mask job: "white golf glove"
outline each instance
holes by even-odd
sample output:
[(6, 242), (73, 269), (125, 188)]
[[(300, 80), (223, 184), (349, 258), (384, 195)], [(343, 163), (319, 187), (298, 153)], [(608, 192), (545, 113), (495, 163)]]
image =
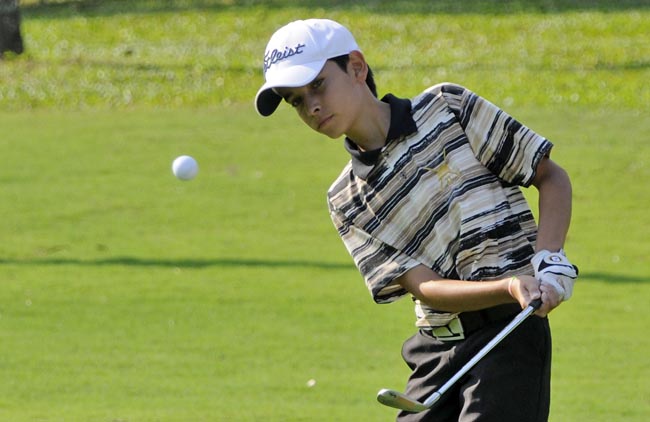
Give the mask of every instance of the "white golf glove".
[(535, 278), (543, 284), (552, 285), (565, 302), (572, 296), (573, 286), (578, 275), (578, 268), (570, 263), (566, 257), (563, 250), (556, 252), (551, 252), (547, 250), (542, 250), (536, 253), (531, 260), (535, 273)]

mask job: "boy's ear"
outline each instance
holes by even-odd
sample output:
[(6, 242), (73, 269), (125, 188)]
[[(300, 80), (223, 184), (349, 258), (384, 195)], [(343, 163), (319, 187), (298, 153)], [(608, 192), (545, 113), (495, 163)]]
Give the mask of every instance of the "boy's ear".
[(368, 66), (363, 55), (360, 51), (353, 51), (349, 53), (349, 65), (351, 68), (356, 79), (364, 83), (366, 79), (368, 71)]

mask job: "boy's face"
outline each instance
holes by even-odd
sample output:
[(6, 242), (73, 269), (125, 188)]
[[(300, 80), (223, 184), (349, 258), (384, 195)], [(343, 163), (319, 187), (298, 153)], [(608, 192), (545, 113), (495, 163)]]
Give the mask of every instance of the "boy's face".
[(319, 74), (314, 80), (305, 86), (294, 88), (277, 88), (276, 92), (288, 103), (294, 107), (303, 121), (314, 130), (332, 138), (338, 138), (347, 133), (356, 121), (361, 109), (362, 90), (365, 86), (365, 77), (361, 78), (353, 68), (352, 61), (348, 64), (347, 71), (343, 71), (335, 62), (328, 60)]

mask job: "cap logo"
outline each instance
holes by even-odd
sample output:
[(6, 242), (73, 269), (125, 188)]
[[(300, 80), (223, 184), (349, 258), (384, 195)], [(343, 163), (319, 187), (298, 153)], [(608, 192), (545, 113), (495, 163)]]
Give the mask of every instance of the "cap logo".
[(271, 51), (266, 53), (264, 59), (264, 74), (274, 64), (291, 57), (297, 55), (301, 54), (304, 52), (303, 48), (307, 45), (298, 43), (294, 48), (287, 46), (282, 51), (275, 49)]

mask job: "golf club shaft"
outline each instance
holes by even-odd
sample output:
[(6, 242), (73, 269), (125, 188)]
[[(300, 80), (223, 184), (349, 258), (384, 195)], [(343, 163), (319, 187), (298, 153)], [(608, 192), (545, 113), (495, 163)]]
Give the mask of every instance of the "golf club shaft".
[(470, 360), (453, 376), (435, 392), (422, 403), (428, 408), (432, 407), (440, 398), (448, 390), (463, 376), (471, 369), (487, 354), (536, 310), (541, 306), (541, 299), (537, 299), (533, 301), (523, 310), (506, 326)]

